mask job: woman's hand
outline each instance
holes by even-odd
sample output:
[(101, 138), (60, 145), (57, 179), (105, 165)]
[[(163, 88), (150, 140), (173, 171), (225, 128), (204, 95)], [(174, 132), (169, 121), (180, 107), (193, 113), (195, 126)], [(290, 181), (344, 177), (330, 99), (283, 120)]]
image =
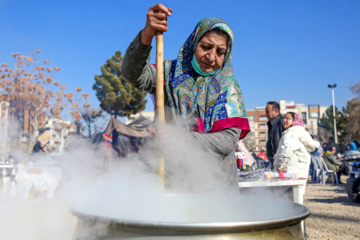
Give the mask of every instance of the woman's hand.
[(147, 126), (146, 131), (154, 136), (155, 136), (156, 130), (157, 129), (150, 127), (148, 127)]
[(153, 37), (155, 36), (157, 32), (165, 32), (168, 30), (167, 25), (167, 16), (171, 16), (172, 10), (171, 8), (166, 8), (163, 4), (159, 3), (149, 8), (149, 10), (147, 14), (147, 18), (145, 27), (142, 29), (141, 34), (141, 40), (142, 44), (146, 45), (150, 45)]

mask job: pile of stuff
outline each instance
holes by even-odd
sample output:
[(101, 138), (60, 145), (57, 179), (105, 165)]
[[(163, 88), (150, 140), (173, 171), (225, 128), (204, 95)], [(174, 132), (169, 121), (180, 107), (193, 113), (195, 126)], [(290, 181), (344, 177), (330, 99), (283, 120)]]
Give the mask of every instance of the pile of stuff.
[(239, 181), (241, 182), (248, 181), (264, 181), (289, 180), (294, 180), (299, 179), (297, 175), (298, 174), (285, 173), (277, 172), (265, 171), (263, 169), (249, 172), (238, 172)]
[(298, 179), (298, 178), (297, 174), (288, 173), (278, 172), (263, 172), (263, 180), (293, 180)]

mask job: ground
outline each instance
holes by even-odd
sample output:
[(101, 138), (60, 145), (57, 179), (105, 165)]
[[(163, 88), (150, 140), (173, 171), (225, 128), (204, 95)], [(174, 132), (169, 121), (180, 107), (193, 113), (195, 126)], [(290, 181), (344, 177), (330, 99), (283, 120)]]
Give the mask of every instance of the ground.
[[(312, 183), (309, 181), (306, 187), (306, 191), (304, 197), (304, 205), (310, 209), (311, 213), (310, 217), (307, 218), (305, 222), (307, 235), (309, 235), (310, 239), (331, 240), (351, 240), (360, 239), (360, 203), (353, 203), (347, 196), (345, 189), (345, 184), (334, 184), (328, 183), (324, 185), (319, 183)], [(346, 178), (342, 178), (342, 182), (346, 183)]]

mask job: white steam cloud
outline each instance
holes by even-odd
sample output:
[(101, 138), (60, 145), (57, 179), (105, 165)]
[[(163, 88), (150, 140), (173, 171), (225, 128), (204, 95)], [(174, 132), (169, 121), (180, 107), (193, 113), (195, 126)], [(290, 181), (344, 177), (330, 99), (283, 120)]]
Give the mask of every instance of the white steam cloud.
[[(31, 192), (31, 187), (24, 188), (25, 183), (12, 183), (9, 187), (1, 189), (1, 198), (0, 211), (2, 216), (0, 222), (0, 239), (14, 239), (18, 240), (41, 239), (95, 239), (107, 233), (106, 229), (108, 222), (87, 226), (75, 216), (82, 214), (107, 218), (147, 221), (172, 222), (231, 222), (263, 220), (284, 217), (284, 211), (289, 217), (295, 213), (283, 199), (268, 192), (250, 192), (246, 195), (231, 191), (225, 183), (226, 177), (215, 154), (204, 151), (192, 143), (191, 135), (176, 127), (166, 126), (162, 131), (158, 133), (156, 139), (141, 150), (138, 154), (130, 154), (127, 158), (113, 159), (109, 162), (104, 161), (104, 150), (95, 151), (87, 146), (75, 146), (69, 151), (54, 159), (49, 156), (34, 155), (35, 159), (28, 160), (22, 169), (23, 181), (28, 174), (38, 175), (38, 181), (46, 181), (52, 184), (44, 185), (37, 198), (29, 199)], [(167, 180), (164, 188), (162, 180), (157, 173), (160, 156), (164, 157)], [(55, 184), (55, 191), (51, 191)]]

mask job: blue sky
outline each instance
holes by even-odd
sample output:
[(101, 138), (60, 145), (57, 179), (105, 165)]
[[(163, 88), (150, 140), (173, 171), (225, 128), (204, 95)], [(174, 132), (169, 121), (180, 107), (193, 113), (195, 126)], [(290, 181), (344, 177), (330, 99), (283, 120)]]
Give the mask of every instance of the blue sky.
[[(233, 66), (236, 78), (243, 92), (246, 109), (253, 109), (258, 106), (265, 106), (267, 101), (283, 99), (297, 103), (328, 105), (332, 104), (331, 90), (326, 85), (336, 83), (335, 94), (336, 107), (341, 108), (346, 106), (346, 102), (354, 97), (348, 87), (360, 81), (360, 0), (227, 0), (215, 1), (187, 0), (177, 1), (163, 0), (163, 4), (173, 9), (173, 13), (169, 20), (169, 30), (164, 36), (164, 59), (175, 59), (178, 51), (198, 21), (205, 17), (213, 16), (223, 18), (234, 30)], [(99, 104), (92, 87), (95, 74), (101, 74), (100, 68), (118, 49), (124, 53), (131, 40), (144, 26), (148, 8), (159, 2), (150, 0), (123, 1), (119, 0), (75, 1), (64, 0), (60, 1), (26, 0), (0, 0), (0, 63), (6, 62), (12, 67), (14, 63), (11, 53), (19, 52), (28, 56), (35, 49), (41, 49), (41, 59), (49, 59), (52, 65), (63, 69), (54, 77), (72, 91), (78, 86), (90, 94), (92, 107)], [(150, 99), (147, 105), (147, 110), (154, 109)]]

